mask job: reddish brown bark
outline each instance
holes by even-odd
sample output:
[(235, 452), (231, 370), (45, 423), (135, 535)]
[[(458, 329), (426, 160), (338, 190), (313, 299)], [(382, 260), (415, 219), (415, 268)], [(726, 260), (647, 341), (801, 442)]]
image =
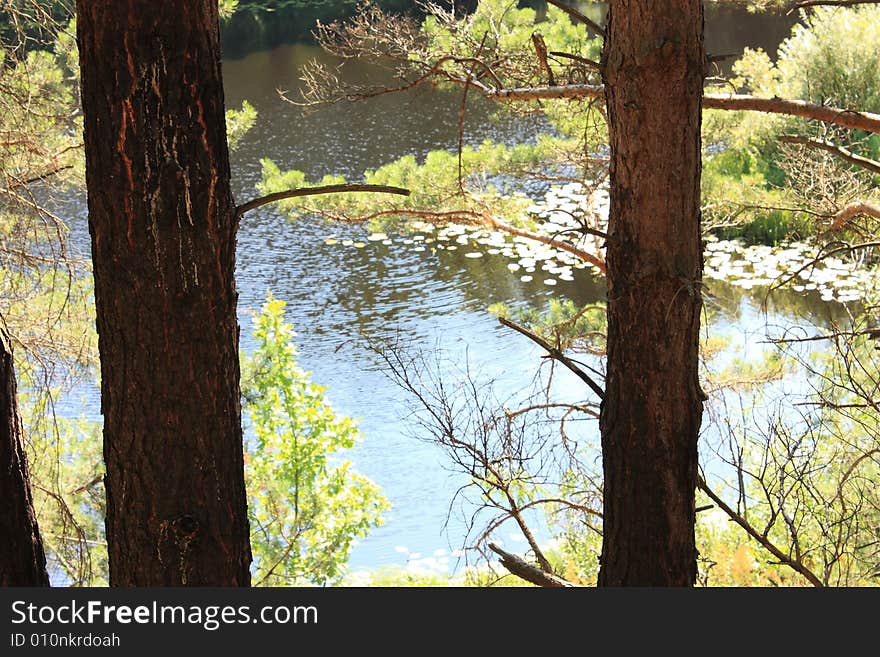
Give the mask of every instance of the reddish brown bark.
[(698, 384), (698, 342), (701, 301), (702, 253), (700, 235), (700, 130), (704, 53), (702, 37), (703, 18), (701, 0), (618, 0), (611, 2), (603, 64), (611, 148), (609, 236), (607, 242), (608, 324), (606, 385), (600, 420), (603, 453), (604, 487), (603, 545), (599, 586), (692, 586), (696, 575), (694, 508), (697, 466), (697, 439), (701, 421), (703, 395)]
[(236, 218), (230, 189), (216, 0), (170, 3), (147, 0), (78, 0), (77, 7), (89, 213), (100, 355), (110, 584), (126, 586), (201, 585), (249, 585), (250, 554), (244, 480), (239, 382), (237, 296), (234, 283)]
[(29, 471), (24, 447), (22, 426), (17, 406), (15, 374), (11, 344), (0, 318), (0, 501), (0, 586), (49, 586), (43, 546), (35, 515), (30, 487)]

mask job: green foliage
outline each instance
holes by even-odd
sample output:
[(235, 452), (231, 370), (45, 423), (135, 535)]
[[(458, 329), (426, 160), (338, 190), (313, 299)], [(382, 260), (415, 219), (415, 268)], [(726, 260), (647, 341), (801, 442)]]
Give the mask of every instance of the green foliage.
[(78, 84), (79, 76), (79, 56), (78, 47), (76, 41), (76, 19), (72, 18), (64, 28), (56, 32), (54, 43), (54, 51), (57, 63), (67, 78), (71, 83)]
[[(351, 12), (363, 0), (233, 0), (243, 10), (273, 12), (285, 10), (298, 10), (321, 9), (332, 15), (341, 17)], [(377, 5), (383, 8), (393, 10), (405, 8), (408, 3), (403, 0), (374, 0)]]
[[(361, 0), (237, 0), (234, 12), (223, 12), (224, 56), (240, 57), (260, 49), (272, 48), (281, 44), (310, 39), (318, 21), (326, 23), (345, 19), (354, 13)], [(412, 0), (373, 0), (376, 4), (388, 11), (400, 12), (413, 9)], [(221, 0), (221, 5), (228, 4), (230, 0)]]
[(703, 210), (706, 228), (716, 225), (715, 233), (723, 239), (740, 238), (748, 244), (776, 245), (783, 240), (806, 238), (813, 231), (807, 215), (788, 209), (793, 204), (788, 193), (777, 181), (785, 176), (779, 168), (762, 154), (762, 146), (745, 143), (741, 148), (728, 147), (712, 155), (705, 156), (701, 183), (704, 201)]
[(880, 58), (880, 6), (864, 5), (847, 9), (819, 7), (804, 17), (803, 23), (795, 26), (790, 37), (779, 47), (779, 59), (776, 67), (779, 83), (778, 90), (783, 97), (801, 98), (812, 102), (863, 111), (880, 112), (880, 88), (877, 83)]
[(767, 245), (776, 246), (785, 241), (798, 240), (809, 237), (813, 231), (808, 219), (804, 215), (787, 210), (770, 209), (766, 211), (757, 211), (751, 214), (752, 218), (749, 222), (739, 225), (718, 228), (714, 232), (722, 239), (740, 239), (747, 245)]
[[(731, 522), (723, 512), (714, 509), (697, 515), (695, 532), (698, 552), (698, 585), (714, 587), (791, 586), (805, 586), (805, 580), (785, 566), (768, 561), (766, 553), (758, 543), (752, 540), (735, 524)], [(708, 499), (698, 495), (698, 506), (708, 505)]]
[(255, 321), (256, 351), (244, 364), (245, 398), (256, 441), (247, 448), (246, 471), (249, 494), (249, 513), (256, 570), (254, 583), (271, 585), (320, 584), (339, 582), (354, 541), (382, 522), (381, 515), (390, 505), (374, 483), (353, 471), (350, 463), (341, 459), (339, 452), (353, 447), (361, 437), (353, 421), (337, 415), (325, 400), (325, 388), (311, 382), (309, 375), (297, 365), (292, 327), (284, 322), (284, 303), (270, 296)]
[(238, 8), (239, 0), (219, 0), (218, 5), (219, 13), (222, 20), (228, 20)]
[(587, 530), (577, 522), (573, 516), (567, 516), (557, 536), (560, 545), (557, 558), (553, 561), (555, 569), (559, 575), (570, 582), (584, 586), (595, 586), (598, 579), (602, 539), (600, 534), (594, 531)]
[(464, 586), (464, 577), (453, 577), (445, 573), (435, 573), (417, 572), (398, 566), (387, 566), (371, 570), (358, 572), (347, 578), (344, 584), (354, 586), (383, 587), (437, 587)]
[(245, 99), (240, 110), (230, 109), (226, 111), (225, 116), (227, 127), (227, 137), (229, 148), (234, 151), (239, 145), (242, 139), (249, 130), (255, 125), (258, 113), (256, 109)]
[(50, 43), (58, 26), (69, 19), (74, 9), (74, 0), (0, 0), (0, 48), (38, 48)]
[[(49, 381), (54, 385), (66, 387), (84, 377), (90, 377), (90, 369), (97, 363), (97, 339), (92, 302), (92, 281), (83, 277), (75, 277), (61, 268), (42, 271), (29, 267), (19, 270), (0, 266), (0, 293), (3, 297), (0, 314), (22, 348), (16, 350), (16, 373), (20, 390), (32, 390), (46, 386)], [(3, 221), (0, 215), (0, 241), (3, 237)]]
[(531, 39), (534, 32), (539, 29), (549, 51), (577, 52), (583, 56), (597, 59), (601, 53), (601, 40), (590, 38), (585, 25), (571, 21), (563, 11), (554, 6), (548, 6), (545, 20), (539, 22), (535, 10), (528, 7), (518, 8), (517, 3), (510, 0), (481, 0), (473, 14), (462, 19), (463, 27), (461, 34), (451, 34), (444, 23), (433, 16), (427, 16), (423, 24), (423, 31), (436, 55), (441, 56), (448, 54), (458, 57), (480, 57), (481, 51), (496, 50), (506, 53), (532, 51)]
[[(798, 206), (811, 211), (843, 207), (864, 186), (865, 172), (854, 174), (848, 166), (826, 154), (802, 153), (780, 145), (776, 138), (783, 134), (816, 134), (807, 120), (752, 112), (706, 111), (704, 119), (704, 142), (709, 145), (704, 159), (703, 192), (705, 201), (704, 215), (708, 225), (725, 225), (722, 237), (742, 237), (751, 243), (775, 244), (784, 239), (801, 239), (813, 231), (809, 212), (798, 212)], [(780, 45), (776, 64), (761, 50), (748, 50), (734, 65), (731, 83), (713, 90), (727, 94), (731, 89), (760, 96), (791, 98), (856, 110), (877, 112), (880, 107), (880, 92), (877, 88), (877, 63), (880, 59), (880, 7), (866, 5), (852, 8), (818, 8), (803, 17), (802, 23), (795, 26), (790, 37)], [(880, 142), (875, 136), (868, 139), (853, 131), (837, 131), (830, 139), (870, 157)], [(820, 133), (819, 138), (828, 139), (829, 134)], [(817, 176), (826, 182), (816, 185)]]
[[(340, 583), (353, 543), (383, 521), (381, 515), (390, 505), (375, 484), (355, 471), (340, 455), (361, 439), (354, 421), (337, 415), (326, 401), (324, 388), (311, 382), (308, 374), (297, 366), (292, 328), (283, 321), (283, 302), (269, 298), (256, 322), (257, 351), (243, 360), (245, 404), (256, 438), (246, 446), (246, 468), (253, 553), (255, 558), (254, 584), (283, 585)], [(69, 585), (106, 585), (108, 573), (104, 523), (103, 461), (100, 424), (83, 420), (75, 421), (56, 417), (51, 409), (51, 396), (21, 393), (20, 402), (26, 434), (36, 512), (52, 568)]]
[[(545, 17), (539, 21), (536, 11), (529, 7), (518, 8), (517, 3), (510, 0), (481, 0), (473, 14), (462, 18), (453, 26), (431, 15), (427, 16), (422, 27), (423, 36), (427, 39), (426, 52), (419, 56), (426, 61), (436, 61), (449, 56), (466, 61), (471, 58), (495, 62), (493, 66), (508, 87), (548, 85), (544, 72), (536, 68), (532, 35), (537, 32), (541, 35), (549, 53), (561, 52), (596, 61), (601, 58), (602, 39), (590, 37), (586, 25), (574, 22), (559, 8), (548, 4)], [(561, 134), (580, 139), (589, 134), (589, 146), (595, 149), (605, 137), (605, 125), (601, 115), (592, 105), (561, 100), (542, 102), (541, 111)], [(570, 60), (551, 55), (549, 62), (558, 84), (594, 81), (589, 77), (595, 72), (586, 72), (582, 66), (572, 66)], [(468, 76), (470, 62), (448, 67), (462, 78)]]
[[(343, 585), (377, 587), (470, 587), (474, 588), (493, 587), (531, 587), (534, 586), (498, 568), (494, 569), (480, 566), (468, 566), (454, 574), (415, 571), (399, 566), (391, 566), (355, 573), (345, 581)], [(556, 554), (552, 553), (548, 556), (554, 564), (559, 561)]]
[[(542, 136), (535, 144), (523, 144), (511, 147), (486, 141), (477, 149), (466, 147), (461, 152), (462, 182), (474, 192), (464, 195), (459, 187), (457, 154), (445, 151), (431, 151), (421, 164), (410, 154), (372, 171), (366, 171), (363, 177), (364, 183), (397, 186), (411, 190), (411, 195), (405, 198), (376, 194), (336, 194), (320, 196), (320, 204), (307, 197), (281, 201), (278, 206), (290, 217), (317, 212), (329, 217), (370, 218), (376, 227), (383, 228), (401, 219), (411, 218), (418, 213), (440, 214), (450, 212), (473, 213), (476, 223), (480, 214), (488, 211), (513, 223), (529, 222), (526, 211), (530, 203), (523, 195), (503, 195), (496, 187), (502, 175), (541, 161), (559, 145), (560, 140)], [(309, 182), (303, 172), (295, 170), (283, 171), (271, 160), (263, 159), (263, 171), (259, 191), (264, 194), (305, 187), (346, 182), (340, 176), (327, 176), (319, 182)]]
[[(875, 484), (880, 473), (875, 457), (880, 446), (880, 428), (872, 398), (878, 359), (873, 340), (864, 335), (842, 336), (834, 349), (808, 354), (798, 349), (783, 349), (766, 352), (763, 359), (742, 360), (734, 357), (719, 372), (711, 374), (708, 390), (735, 390), (718, 410), (724, 414), (721, 442), (710, 447), (728, 467), (716, 460), (706, 469), (717, 473), (710, 485), (765, 538), (786, 555), (801, 562), (826, 585), (843, 586), (873, 585), (880, 552), (876, 540), (880, 505)], [(697, 516), (697, 534), (700, 556), (700, 580), (703, 584), (724, 586), (809, 585), (807, 579), (776, 559), (768, 560), (766, 550), (716, 508)], [(762, 384), (794, 373), (807, 381), (811, 392), (792, 412), (792, 402), (798, 398), (789, 392), (780, 405), (777, 387), (767, 388)], [(701, 493), (697, 505), (711, 503)]]
[(87, 305), (91, 284), (78, 278), (85, 264), (70, 258), (65, 245), (68, 232), (64, 219), (47, 211), (42, 200), (47, 191), (62, 189), (83, 179), (83, 160), (79, 142), (81, 119), (77, 118), (74, 81), (66, 67), (67, 56), (64, 52), (60, 35), (56, 41), (56, 53), (39, 50), (0, 50), (0, 131), (4, 136), (0, 149), (0, 259), (0, 311), (16, 341), (23, 346), (17, 350), (19, 374), (26, 388), (40, 380), (51, 370), (62, 370), (61, 363), (67, 366), (85, 364), (93, 353), (93, 317)]
[[(0, 66), (5, 67), (0, 86), (0, 131), (7, 136), (0, 150), (0, 171), (4, 177), (28, 180), (40, 173), (78, 164), (79, 160), (75, 151), (76, 139), (72, 133), (81, 125), (69, 119), (74, 109), (74, 90), (53, 54), (45, 51), (31, 51), (22, 61), (9, 61), (0, 51)], [(6, 199), (12, 198), (14, 202), (29, 205), (14, 193), (19, 185), (9, 185), (9, 194), (5, 194)]]
[(107, 586), (107, 552), (104, 530), (105, 500), (103, 482), (104, 469), (100, 425), (86, 420), (72, 420), (55, 417), (49, 396), (19, 393), (19, 402), (25, 433), (35, 511), (49, 563), (50, 574), (56, 586), (63, 581), (68, 586)]

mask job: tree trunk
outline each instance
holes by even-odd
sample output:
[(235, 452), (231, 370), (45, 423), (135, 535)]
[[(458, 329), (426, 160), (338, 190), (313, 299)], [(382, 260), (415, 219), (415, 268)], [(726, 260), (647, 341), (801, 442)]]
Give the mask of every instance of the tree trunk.
[(608, 319), (606, 394), (600, 416), (604, 477), (604, 530), (599, 586), (691, 586), (696, 580), (696, 553), (694, 532), (697, 443), (704, 396), (698, 383), (698, 344), (701, 303), (702, 251), (700, 232), (701, 104), (704, 63), (702, 6), (700, 0), (612, 0), (603, 59), (611, 154), (611, 200), (607, 247)]
[(11, 343), (0, 319), (0, 501), (0, 586), (49, 586), (44, 550), (35, 515), (30, 488), (29, 474), (16, 398), (16, 384)]
[(112, 586), (248, 585), (251, 558), (244, 481), (236, 293), (234, 282), (236, 224), (227, 150), (216, 0), (170, 3), (147, 0), (77, 0), (89, 215), (99, 341), (107, 500), (106, 529)]

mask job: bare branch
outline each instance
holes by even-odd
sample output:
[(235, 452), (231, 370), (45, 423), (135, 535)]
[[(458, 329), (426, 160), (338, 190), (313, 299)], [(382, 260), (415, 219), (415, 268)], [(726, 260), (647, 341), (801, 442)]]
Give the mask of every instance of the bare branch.
[(870, 216), (880, 220), (880, 205), (869, 201), (856, 201), (845, 206), (833, 215), (830, 230), (834, 231), (838, 231), (844, 228), (853, 219), (858, 216)]
[(728, 517), (746, 531), (746, 533), (759, 543), (781, 563), (788, 566), (803, 576), (814, 586), (820, 588), (824, 587), (822, 581), (808, 568), (801, 562), (786, 555), (763, 534), (756, 529), (746, 520), (729, 506), (717, 495), (710, 489), (702, 477), (698, 477), (698, 488), (704, 492)]
[(880, 115), (871, 113), (820, 105), (801, 100), (792, 100), (777, 98), (763, 98), (746, 95), (704, 94), (703, 107), (707, 109), (718, 109), (738, 111), (744, 110), (787, 115), (816, 120), (866, 132), (880, 133)]
[(39, 182), (44, 181), (60, 173), (74, 168), (73, 165), (62, 165), (36, 175), (24, 180), (17, 181), (16, 184), (10, 186), (10, 189), (15, 189), (20, 186), (24, 186)]
[[(703, 94), (703, 105), (704, 109), (716, 109), (736, 111), (755, 111), (793, 116), (821, 121), (849, 128), (880, 134), (880, 115), (820, 105), (801, 100), (790, 100), (778, 98), (762, 98), (748, 95), (734, 94)], [(556, 99), (567, 99), (572, 100), (598, 98), (604, 94), (604, 85), (572, 84), (549, 87), (505, 88), (491, 89), (483, 93), (489, 98), (502, 100), (521, 101)]]
[[(738, 94), (703, 94), (703, 108), (708, 109), (739, 111), (757, 111), (765, 113), (786, 115), (815, 120), (872, 133), (880, 133), (880, 115), (872, 113), (838, 108), (812, 103), (807, 101), (776, 98), (767, 98)], [(487, 98), (500, 100), (523, 101), (562, 99), (577, 100), (597, 98), (604, 95), (604, 85), (573, 84), (556, 86), (509, 88), (487, 88), (483, 93)]]
[(550, 51), (549, 55), (560, 58), (572, 60), (595, 69), (600, 69), (600, 64), (593, 60), (577, 55), (570, 53), (558, 51)]
[(545, 73), (547, 80), (547, 84), (551, 86), (555, 86), (555, 79), (552, 70), (549, 65), (548, 60), (548, 50), (542, 35), (538, 32), (534, 32), (531, 37), (533, 45), (540, 68)]
[(588, 375), (561, 351), (539, 336), (522, 326), (500, 316), (498, 321), (503, 325), (508, 327), (520, 333), (539, 345), (547, 351), (551, 358), (560, 362), (585, 382), (594, 392), (598, 396), (603, 400), (606, 392)]
[(555, 588), (574, 587), (575, 585), (551, 573), (549, 573), (528, 563), (519, 557), (502, 549), (497, 544), (489, 542), (488, 547), (501, 557), (500, 562), (509, 572), (526, 581), (538, 586)]
[(254, 199), (236, 207), (235, 212), (237, 218), (241, 217), (244, 213), (267, 204), (291, 198), (334, 193), (351, 193), (358, 192), (385, 193), (406, 196), (410, 195), (410, 190), (398, 187), (379, 185), (353, 184), (336, 184), (314, 187), (293, 189), (270, 194)]
[(589, 252), (574, 246), (565, 241), (557, 239), (555, 236), (547, 236), (513, 226), (493, 216), (486, 216), (487, 223), (493, 228), (514, 236), (522, 237), (540, 242), (567, 252), (594, 266), (603, 274), (606, 272), (606, 265), (604, 260)]
[(580, 100), (604, 97), (604, 85), (571, 84), (563, 85), (536, 87), (497, 88), (488, 88), (482, 92), (488, 98), (498, 100), (521, 101), (544, 100), (562, 99), (567, 100)]
[(871, 171), (880, 174), (880, 162), (861, 156), (830, 141), (795, 135), (784, 135), (778, 137), (779, 142), (803, 145), (813, 148), (819, 149), (833, 154), (851, 164)]
[(852, 338), (862, 336), (867, 336), (872, 339), (876, 339), (880, 338), (880, 330), (876, 329), (869, 329), (861, 331), (840, 331), (829, 334), (822, 334), (798, 338), (775, 338), (771, 340), (760, 341), (763, 344), (785, 344), (809, 342), (832, 340), (836, 341), (841, 338)]

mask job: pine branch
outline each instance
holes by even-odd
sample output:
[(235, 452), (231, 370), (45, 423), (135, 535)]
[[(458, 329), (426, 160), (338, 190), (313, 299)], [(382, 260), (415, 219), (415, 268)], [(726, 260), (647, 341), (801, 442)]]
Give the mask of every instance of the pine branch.
[(236, 207), (235, 212), (236, 218), (240, 218), (244, 213), (267, 204), (291, 198), (334, 193), (352, 193), (357, 192), (384, 193), (409, 196), (411, 192), (405, 188), (381, 185), (353, 184), (337, 184), (323, 186), (293, 189), (270, 194), (254, 199)]

